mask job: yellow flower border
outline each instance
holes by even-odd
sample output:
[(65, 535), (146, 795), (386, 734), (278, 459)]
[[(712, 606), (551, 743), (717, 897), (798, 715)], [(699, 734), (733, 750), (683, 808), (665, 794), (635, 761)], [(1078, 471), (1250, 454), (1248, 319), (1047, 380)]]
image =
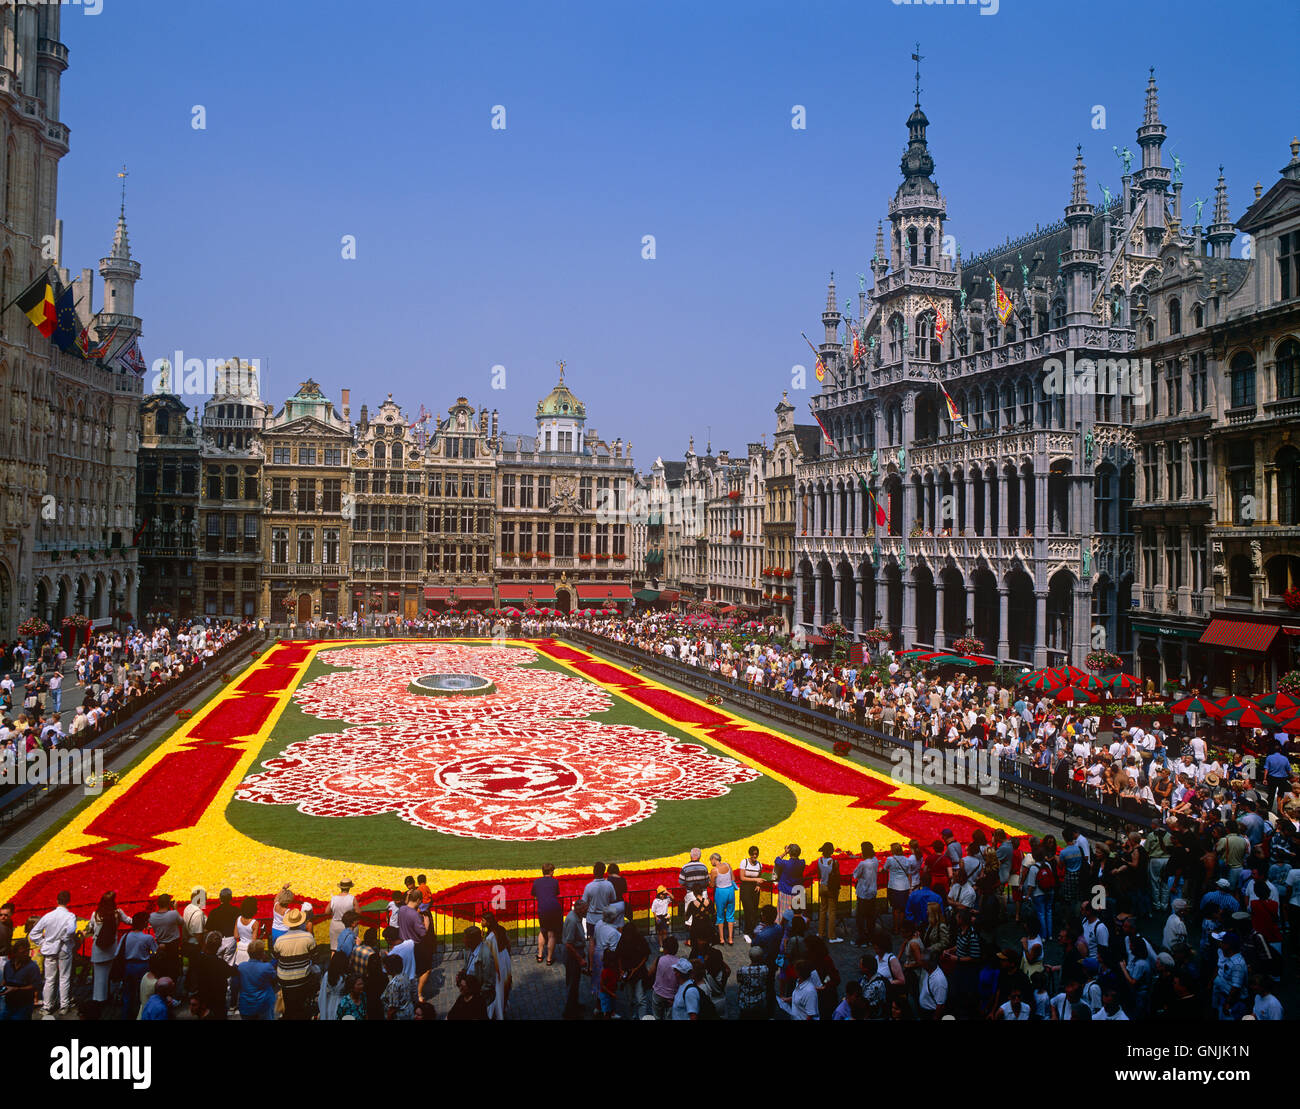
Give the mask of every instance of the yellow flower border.
[[(271, 894), (288, 881), (295, 891), (316, 900), (329, 899), (344, 875), (352, 878), (358, 890), (399, 888), (410, 868), (357, 864), (348, 860), (309, 856), (256, 841), (231, 826), (225, 818), (226, 802), (250, 771), (316, 654), (342, 647), (410, 643), (409, 639), (349, 639), (297, 645), (308, 649), (263, 726), (255, 734), (226, 741), (244, 752), (217, 792), (217, 798), (193, 828), (166, 834), (172, 845), (138, 855), (167, 866), (157, 892), (170, 892), (184, 902), (192, 888), (232, 888), (238, 896)], [(864, 839), (879, 845), (895, 841), (899, 834), (879, 821), (889, 810), (848, 807), (859, 798), (853, 795), (822, 794), (798, 784), (759, 761), (729, 747), (699, 726), (677, 720), (626, 696), (619, 686), (589, 677), (570, 662), (551, 654), (537, 641), (509, 639), (502, 644), (530, 649), (681, 731), (784, 784), (797, 798), (791, 816), (760, 833), (767, 847), (799, 841), (810, 856), (814, 844), (828, 840), (853, 852)], [(129, 771), (118, 784), (72, 818), (46, 844), (6, 879), (0, 901), (12, 899), (30, 880), (49, 870), (86, 861), (78, 850), (102, 842), (104, 838), (84, 831), (102, 812), (166, 756), (196, 741), (192, 732), (224, 701), (239, 696), (238, 682), (269, 661), (274, 646), (248, 666), (187, 721), (185, 727), (159, 745)], [(852, 770), (889, 784), (892, 798), (924, 800), (928, 813), (964, 817), (987, 824), (987, 819), (962, 805), (855, 763)], [(421, 865), (435, 892), (466, 882), (492, 882), (536, 876), (536, 868), (512, 871), (443, 869)], [(711, 705), (731, 723), (755, 727), (811, 753), (826, 756), (826, 751), (801, 739)], [(651, 688), (682, 697), (704, 708), (702, 700), (633, 672), (583, 648), (573, 648)], [(717, 850), (726, 859), (740, 860), (758, 834), (723, 844), (698, 844), (707, 852)], [(681, 855), (618, 861), (626, 869), (661, 869), (681, 866)], [(1010, 835), (1024, 835), (1022, 830), (1003, 824)], [(586, 873), (580, 868), (567, 868), (560, 875)]]

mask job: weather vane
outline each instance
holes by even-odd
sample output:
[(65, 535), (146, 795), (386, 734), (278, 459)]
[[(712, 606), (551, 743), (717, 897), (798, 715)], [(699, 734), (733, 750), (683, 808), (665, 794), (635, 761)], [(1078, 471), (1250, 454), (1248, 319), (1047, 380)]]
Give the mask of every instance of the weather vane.
[(559, 375), (561, 384), (563, 382), (566, 363), (565, 360), (560, 360), (555, 363), (559, 368), (560, 373)]
[(915, 80), (915, 98), (916, 106), (919, 107), (919, 95), (921, 90), (920, 81), (920, 61), (924, 59), (920, 52), (920, 45), (918, 41), (915, 45), (917, 50), (911, 55), (912, 60), (916, 63)]

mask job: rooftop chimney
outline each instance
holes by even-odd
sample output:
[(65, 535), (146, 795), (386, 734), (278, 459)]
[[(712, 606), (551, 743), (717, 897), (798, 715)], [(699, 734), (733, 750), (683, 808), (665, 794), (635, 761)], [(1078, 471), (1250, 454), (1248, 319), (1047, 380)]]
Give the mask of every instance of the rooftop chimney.
[(345, 388), (341, 390), (341, 410), (343, 419), (347, 421), (350, 417), (350, 389)]

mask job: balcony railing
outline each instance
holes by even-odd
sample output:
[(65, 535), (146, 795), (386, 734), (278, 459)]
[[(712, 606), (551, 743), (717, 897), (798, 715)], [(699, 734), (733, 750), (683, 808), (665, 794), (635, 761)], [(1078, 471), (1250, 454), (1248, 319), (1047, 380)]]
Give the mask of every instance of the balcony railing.
[(341, 576), (345, 568), (340, 564), (263, 563), (263, 575), (267, 577), (330, 577)]

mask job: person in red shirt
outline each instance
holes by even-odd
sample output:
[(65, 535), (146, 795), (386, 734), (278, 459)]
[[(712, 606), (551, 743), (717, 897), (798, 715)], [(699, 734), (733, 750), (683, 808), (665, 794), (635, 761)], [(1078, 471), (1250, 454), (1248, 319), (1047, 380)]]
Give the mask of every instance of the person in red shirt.
[(931, 888), (946, 900), (949, 886), (949, 861), (945, 851), (945, 846), (942, 839), (937, 839), (931, 844), (932, 853), (927, 854), (922, 863), (929, 871), (931, 878)]

